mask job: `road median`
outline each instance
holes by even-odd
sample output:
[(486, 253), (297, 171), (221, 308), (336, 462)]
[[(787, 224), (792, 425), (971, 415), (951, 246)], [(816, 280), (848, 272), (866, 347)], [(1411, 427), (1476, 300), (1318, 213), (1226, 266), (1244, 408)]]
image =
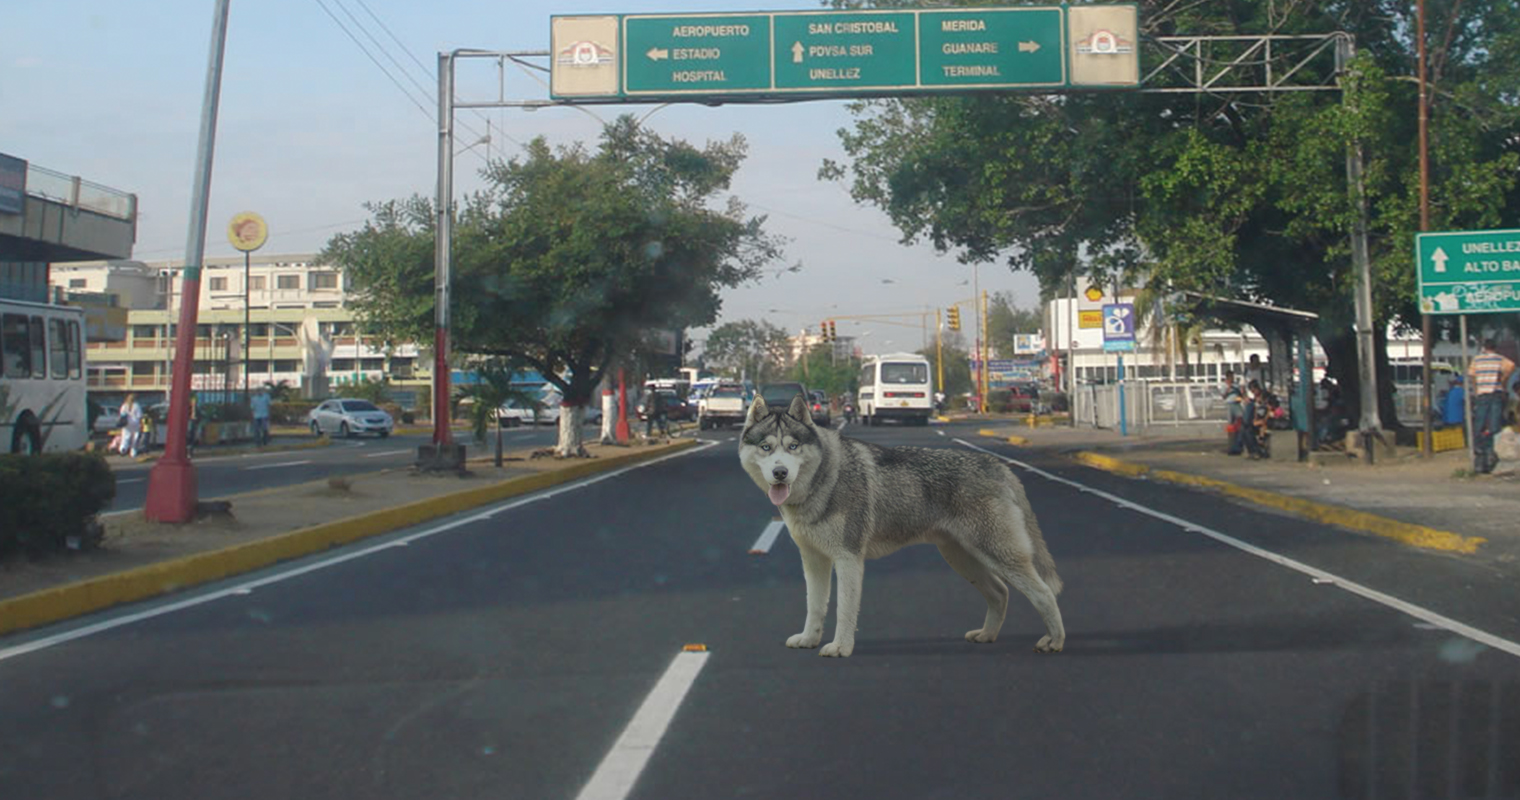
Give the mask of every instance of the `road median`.
[[(231, 513), (210, 513), (186, 525), (157, 525), (143, 521), (140, 513), (109, 519), (106, 549), (58, 557), (40, 565), (21, 565), (0, 578), (0, 634), (32, 628), (267, 567), (274, 564), (674, 453), (695, 446), (695, 440), (681, 439), (666, 445), (635, 448), (590, 447), (599, 457), (588, 459), (533, 459), (530, 451), (513, 452), (513, 467), (499, 472), (483, 468), (469, 478), (414, 475), (405, 470), (391, 470), (221, 498), (231, 502)], [(354, 514), (353, 506), (373, 499), (401, 503)], [(458, 490), (457, 483), (483, 480), (482, 485)], [(75, 579), (79, 574), (94, 572), (91, 577)]]

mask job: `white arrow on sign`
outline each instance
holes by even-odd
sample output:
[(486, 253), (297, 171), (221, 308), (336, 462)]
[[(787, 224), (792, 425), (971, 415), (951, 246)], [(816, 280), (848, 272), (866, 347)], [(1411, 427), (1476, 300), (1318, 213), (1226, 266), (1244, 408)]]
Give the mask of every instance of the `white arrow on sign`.
[(1436, 273), (1446, 273), (1446, 264), (1448, 257), (1442, 248), (1438, 247), (1432, 254), (1431, 258), (1435, 268)]
[(803, 56), (805, 49), (799, 40), (792, 45), (793, 63), (803, 63)]
[(1019, 52), (1025, 52), (1032, 53), (1037, 52), (1040, 48), (1039, 43), (1034, 41), (1022, 41), (1018, 43), (1018, 48)]
[(646, 52), (646, 56), (653, 61), (658, 61), (666, 59), (669, 57), (669, 51), (666, 49), (662, 49), (653, 47)]

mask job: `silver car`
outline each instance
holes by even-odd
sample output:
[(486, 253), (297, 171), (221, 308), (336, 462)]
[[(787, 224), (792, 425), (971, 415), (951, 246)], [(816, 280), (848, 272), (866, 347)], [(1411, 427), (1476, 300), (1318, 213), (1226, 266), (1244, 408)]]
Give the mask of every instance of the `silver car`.
[(377, 434), (381, 438), (389, 437), (395, 423), (390, 415), (367, 400), (355, 399), (329, 399), (320, 404), (308, 413), (308, 425), (314, 436), (329, 434), (346, 437), (367, 433)]

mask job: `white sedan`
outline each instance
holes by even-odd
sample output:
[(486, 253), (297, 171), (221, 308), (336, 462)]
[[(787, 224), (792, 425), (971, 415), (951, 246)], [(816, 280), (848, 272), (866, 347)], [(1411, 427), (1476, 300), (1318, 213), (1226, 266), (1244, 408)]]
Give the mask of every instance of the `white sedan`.
[(353, 399), (331, 399), (323, 402), (308, 413), (308, 425), (313, 435), (333, 434), (345, 437), (372, 432), (382, 438), (388, 437), (394, 428), (394, 421), (390, 415), (367, 400)]

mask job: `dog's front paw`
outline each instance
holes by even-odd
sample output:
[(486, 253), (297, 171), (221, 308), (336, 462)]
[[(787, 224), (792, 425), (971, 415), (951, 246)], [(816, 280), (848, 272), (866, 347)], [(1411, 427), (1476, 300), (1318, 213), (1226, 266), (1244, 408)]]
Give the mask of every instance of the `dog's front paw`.
[(1037, 643), (1034, 648), (1036, 652), (1045, 653), (1050, 653), (1061, 652), (1064, 648), (1064, 638), (1060, 643), (1056, 642), (1048, 635), (1041, 638)]
[(849, 643), (841, 643), (837, 641), (828, 644), (823, 647), (820, 652), (820, 656), (825, 657), (837, 657), (842, 658), (849, 657), (853, 651), (853, 642)]
[(997, 637), (997, 632), (989, 633), (985, 632), (985, 629), (978, 629), (966, 632), (965, 636), (967, 641), (975, 643), (988, 643), (995, 642)]
[(789, 637), (785, 645), (790, 648), (812, 649), (818, 647), (821, 640), (822, 633), (812, 633), (804, 632)]

